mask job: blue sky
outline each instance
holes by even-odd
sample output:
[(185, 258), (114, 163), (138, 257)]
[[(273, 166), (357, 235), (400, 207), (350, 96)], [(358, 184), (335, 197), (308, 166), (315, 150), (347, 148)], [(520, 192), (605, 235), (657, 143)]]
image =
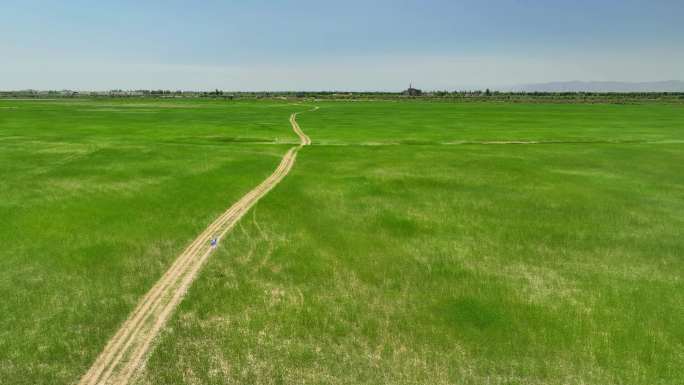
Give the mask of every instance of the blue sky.
[(410, 81), (420, 87), (430, 89), (497, 87), (526, 83), (569, 80), (636, 81), (684, 79), (684, 1), (580, 0), (515, 0), (445, 1), (441, 0), (313, 1), (174, 1), (62, 1), (4, 0), (0, 9), (0, 89), (34, 88), (83, 89), (136, 88), (259, 90), (309, 89), (400, 90)]

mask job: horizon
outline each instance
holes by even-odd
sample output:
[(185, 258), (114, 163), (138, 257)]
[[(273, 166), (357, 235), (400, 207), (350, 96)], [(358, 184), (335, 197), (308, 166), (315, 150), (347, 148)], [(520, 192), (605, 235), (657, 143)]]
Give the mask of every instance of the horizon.
[(679, 21), (684, 14), (684, 3), (673, 1), (657, 1), (644, 5), (634, 1), (605, 0), (592, 3), (584, 0), (568, 4), (552, 4), (539, 0), (522, 3), (515, 0), (498, 0), (476, 5), (437, 0), (427, 2), (383, 0), (369, 5), (356, 0), (342, 4), (324, 4), (309, 0), (296, 2), (233, 4), (211, 1), (192, 8), (179, 1), (138, 3), (127, 1), (101, 3), (9, 0), (0, 16), (0, 49), (5, 59), (0, 66), (0, 89), (16, 90), (213, 89), (255, 91), (295, 90), (310, 91), (325, 89), (336, 90), (394, 92), (403, 90), (410, 81), (425, 90), (486, 89), (499, 90), (529, 84), (576, 81), (593, 82), (654, 82), (684, 79), (684, 26)]
[[(506, 93), (533, 92), (575, 92), (620, 93), (641, 92), (664, 93), (684, 93), (684, 80), (669, 80), (646, 82), (602, 81), (595, 81), (575, 80), (511, 85), (497, 88), (497, 87), (441, 89), (426, 89), (414, 84), (413, 87), (425, 92), (482, 92), (489, 90), (493, 92)], [(48, 89), (29, 88), (23, 89), (0, 89), (2, 93), (23, 92), (93, 92), (97, 93), (114, 92), (161, 91), (196, 93), (207, 93), (216, 91), (232, 93), (290, 93), (294, 92), (317, 93), (398, 93), (406, 91), (411, 85), (411, 84), (401, 89), (384, 90), (374, 89), (291, 89), (269, 90), (261, 89), (247, 90), (214, 88), (198, 89), (152, 88), (154, 89), (137, 87), (129, 88), (115, 87), (108, 89), (78, 89), (74, 88)], [(644, 90), (600, 91), (584, 90), (550, 90), (542, 91), (532, 89), (536, 87), (563, 85), (614, 85), (626, 87), (640, 85), (651, 86), (657, 84), (674, 84), (678, 89), (674, 91)]]

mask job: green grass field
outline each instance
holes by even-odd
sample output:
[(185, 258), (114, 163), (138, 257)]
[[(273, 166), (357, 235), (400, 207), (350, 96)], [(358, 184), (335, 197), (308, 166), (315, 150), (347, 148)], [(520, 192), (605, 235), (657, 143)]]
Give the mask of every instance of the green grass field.
[[(137, 302), (187, 244), (222, 211), (272, 172), (289, 146), (276, 143), (297, 140), (286, 121), (293, 106), (272, 103), (222, 104), (178, 102), (122, 102), (114, 101), (38, 102), (0, 101), (0, 243), (0, 359), (0, 384), (70, 384), (83, 373), (111, 335)], [(263, 145), (262, 141), (274, 141), (273, 145)]]
[[(684, 384), (684, 105), (610, 105), (470, 104), (402, 102), (326, 102), (318, 111), (301, 114), (297, 120), (315, 144), (300, 151), (293, 172), (247, 215), (212, 257), (156, 344), (139, 384)], [(290, 112), (304, 109), (286, 102), (134, 101), (25, 102), (0, 100), (0, 241), (0, 315), (0, 378), (10, 384), (69, 384), (77, 380), (138, 300), (180, 251), (210, 220), (270, 173), (295, 137), (286, 122)], [(536, 141), (548, 144), (482, 144), (481, 142)]]
[(464, 104), (436, 102), (412, 102), (390, 101), (328, 103), (323, 114), (304, 114), (299, 119), (300, 124), (305, 127), (315, 143), (322, 144), (436, 144), (491, 141), (593, 142), (633, 142), (656, 141), (684, 142), (684, 104), (607, 105), (575, 104), (522, 104), (501, 102)]

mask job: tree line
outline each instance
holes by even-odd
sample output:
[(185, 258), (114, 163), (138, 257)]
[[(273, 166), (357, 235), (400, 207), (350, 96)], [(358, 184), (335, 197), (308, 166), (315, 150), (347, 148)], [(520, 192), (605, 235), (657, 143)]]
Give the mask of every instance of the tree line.
[(137, 97), (166, 98), (209, 98), (230, 100), (235, 99), (259, 99), (263, 98), (286, 99), (326, 99), (337, 100), (360, 99), (403, 99), (473, 101), (533, 101), (588, 102), (673, 101), (679, 102), (684, 101), (684, 93), (680, 92), (531, 92), (505, 92), (487, 89), (483, 90), (431, 91), (410, 95), (404, 92), (358, 92), (336, 91), (260, 91), (256, 92), (215, 90), (206, 91), (166, 90), (162, 89), (150, 90), (143, 89), (137, 90), (119, 90), (97, 91), (45, 90), (26, 90), (0, 91), (0, 98), (133, 98)]

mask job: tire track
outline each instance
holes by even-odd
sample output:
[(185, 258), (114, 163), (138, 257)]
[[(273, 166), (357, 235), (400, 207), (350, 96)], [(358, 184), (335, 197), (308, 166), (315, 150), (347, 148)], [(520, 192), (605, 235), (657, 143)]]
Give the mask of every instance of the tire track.
[[(303, 146), (312, 144), (310, 139), (301, 129), (298, 124), (296, 120), (296, 117), (297, 113), (293, 113), (290, 118), (290, 122), (295, 133), (299, 136), (301, 145)], [(318, 109), (318, 107), (316, 107), (311, 111), (314, 111)]]
[[(108, 342), (103, 350), (89, 369), (79, 381), (77, 385), (128, 385), (144, 366), (153, 341), (165, 325), (173, 311), (180, 302), (212, 251), (210, 242), (213, 237), (220, 241), (255, 203), (264, 196), (284, 178), (293, 167), (299, 149), (311, 144), (311, 140), (301, 129), (296, 120), (297, 112), (290, 115), (290, 124), (300, 140), (300, 144), (289, 149), (274, 172), (256, 187), (245, 195), (212, 223), (187, 247), (149, 291), (145, 294), (129, 317), (125, 320), (117, 332)], [(317, 107), (308, 111), (316, 111)]]

